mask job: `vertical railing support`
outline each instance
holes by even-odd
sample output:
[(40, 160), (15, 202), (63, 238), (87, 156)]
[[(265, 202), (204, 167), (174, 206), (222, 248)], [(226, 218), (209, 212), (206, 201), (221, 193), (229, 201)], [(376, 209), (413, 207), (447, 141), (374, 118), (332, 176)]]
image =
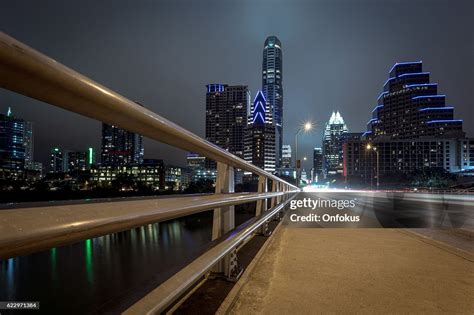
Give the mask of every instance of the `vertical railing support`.
[[(278, 182), (277, 185), (277, 191), (280, 192), (281, 192), (283, 187), (282, 183)], [(282, 200), (282, 196), (277, 196), (276, 200), (277, 204), (280, 204)]]
[[(226, 233), (235, 228), (235, 210), (233, 205), (214, 209), (213, 218), (212, 241), (222, 236)], [(223, 275), (228, 280), (235, 281), (240, 277), (242, 270), (238, 264), (236, 250), (234, 250), (220, 261), (213, 269), (213, 273), (216, 275)], [(215, 193), (219, 194), (224, 193), (234, 193), (234, 168), (218, 161), (217, 166), (217, 175), (215, 187)]]
[[(270, 191), (274, 192), (277, 192), (278, 190), (278, 182), (274, 181), (272, 181), (272, 190)], [(276, 206), (277, 202), (277, 197), (273, 197), (275, 198), (271, 198), (271, 205), (270, 207), (272, 208)]]
[[(264, 193), (268, 192), (267, 182), (267, 178), (263, 176), (259, 176), (258, 179), (258, 193)], [(267, 199), (261, 199), (257, 201), (256, 212), (256, 216), (258, 216), (267, 210)]]
[[(260, 193), (264, 193), (268, 192), (268, 182), (267, 178), (263, 176), (259, 176), (258, 181), (258, 192)], [(267, 206), (267, 199), (262, 199), (257, 201), (256, 210), (256, 216), (260, 215), (268, 209)], [(267, 220), (261, 227), (257, 233), (265, 236), (269, 236), (271, 233), (269, 230), (269, 225), (268, 227), (269, 220)]]
[[(272, 186), (272, 192), (280, 192), (281, 190), (281, 186), (279, 182), (273, 181)], [(277, 196), (277, 197), (272, 198), (272, 207), (277, 206), (281, 201), (281, 196)], [(280, 221), (282, 217), (282, 211), (280, 211), (275, 214), (274, 219), (276, 221)]]

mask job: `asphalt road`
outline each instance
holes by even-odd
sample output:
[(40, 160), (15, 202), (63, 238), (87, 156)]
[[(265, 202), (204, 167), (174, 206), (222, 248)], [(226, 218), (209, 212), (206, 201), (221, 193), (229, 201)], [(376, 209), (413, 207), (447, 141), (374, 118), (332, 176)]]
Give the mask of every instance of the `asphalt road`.
[[(426, 194), (418, 193), (388, 192), (360, 191), (321, 191), (319, 192), (302, 192), (297, 196), (284, 221), (285, 225), (297, 227), (348, 227), (355, 228), (359, 227), (390, 228), (461, 228), (474, 231), (474, 196)], [(308, 217), (310, 222), (305, 219), (298, 218), (299, 216)], [(319, 216), (319, 220), (315, 219), (314, 216)]]

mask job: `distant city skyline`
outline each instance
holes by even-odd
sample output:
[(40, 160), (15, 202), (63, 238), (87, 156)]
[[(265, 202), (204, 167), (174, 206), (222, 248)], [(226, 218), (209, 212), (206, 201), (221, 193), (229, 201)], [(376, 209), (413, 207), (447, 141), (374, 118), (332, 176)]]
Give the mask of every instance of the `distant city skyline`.
[[(376, 4), (366, 1), (346, 1), (313, 3), (300, 1), (221, 3), (206, 5), (202, 3), (134, 3), (132, 11), (129, 3), (115, 1), (113, 6), (108, 3), (85, 2), (78, 4), (51, 1), (44, 3), (25, 1), (11, 5), (0, 5), (0, 28), (6, 33), (131, 99), (138, 101), (157, 113), (204, 137), (205, 121), (205, 85), (212, 82), (224, 82), (230, 85), (249, 85), (252, 100), (261, 86), (261, 72), (262, 44), (267, 36), (274, 35), (279, 38), (285, 51), (285, 66), (284, 144), (290, 144), (297, 126), (308, 118), (317, 123), (314, 133), (301, 138), (299, 150), (302, 155), (311, 156), (313, 148), (320, 146), (325, 122), (333, 110), (339, 110), (351, 131), (362, 133), (391, 66), (397, 62), (422, 60), (432, 74), (433, 82), (439, 82), (439, 93), (447, 95), (446, 103), (455, 107), (455, 118), (464, 118), (464, 129), (469, 137), (474, 135), (472, 96), (470, 87), (474, 86), (474, 71), (472, 31), (474, 27), (474, 6), (471, 1), (392, 1)], [(101, 123), (0, 89), (0, 111), (5, 114), (9, 105), (17, 117), (33, 122), (35, 137), (35, 159), (48, 166), (51, 147), (80, 151), (92, 146), (100, 153)], [(186, 153), (145, 138), (146, 158), (159, 158), (185, 165)]]

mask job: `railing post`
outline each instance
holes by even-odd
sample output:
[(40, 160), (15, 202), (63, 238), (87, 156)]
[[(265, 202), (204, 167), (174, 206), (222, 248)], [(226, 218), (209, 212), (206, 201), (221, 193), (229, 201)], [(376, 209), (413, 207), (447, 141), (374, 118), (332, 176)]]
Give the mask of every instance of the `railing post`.
[[(281, 190), (280, 182), (274, 181), (273, 180), (272, 187), (272, 192), (280, 192)], [(272, 207), (277, 206), (281, 201), (281, 196), (277, 196), (273, 198), (272, 199)], [(276, 221), (280, 221), (282, 217), (282, 211), (280, 211), (275, 214), (274, 219)]]
[[(277, 184), (277, 191), (280, 192), (282, 191), (283, 184), (279, 182)], [(279, 204), (280, 204), (282, 200), (282, 196), (277, 196), (276, 200), (278, 205)]]
[[(260, 175), (258, 179), (258, 192), (261, 193), (267, 193), (268, 191), (268, 181), (266, 177), (261, 175)], [(265, 198), (266, 199), (261, 199), (257, 201), (256, 210), (256, 216), (260, 215), (268, 209), (267, 206), (267, 199)], [(268, 227), (269, 220), (267, 220), (261, 227), (257, 233), (265, 236), (269, 236), (271, 233), (269, 230), (269, 225)]]
[[(233, 205), (214, 209), (213, 218), (212, 240), (215, 240), (231, 230), (235, 228), (235, 209)], [(212, 273), (219, 274), (223, 274), (225, 278), (232, 281), (236, 281), (242, 272), (242, 268), (239, 267), (237, 259), (237, 253), (235, 249), (215, 265)], [(215, 187), (215, 194), (226, 193), (234, 193), (234, 168), (218, 161), (217, 166), (217, 175)]]
[[(278, 182), (274, 180), (272, 182), (272, 192), (278, 192)], [(271, 208), (275, 207), (277, 203), (277, 197), (275, 197), (271, 199)]]
[[(267, 178), (263, 176), (260, 175), (258, 178), (258, 193), (264, 193), (268, 192), (267, 182)], [(267, 210), (267, 199), (261, 199), (257, 201), (256, 210), (256, 216), (258, 216)]]

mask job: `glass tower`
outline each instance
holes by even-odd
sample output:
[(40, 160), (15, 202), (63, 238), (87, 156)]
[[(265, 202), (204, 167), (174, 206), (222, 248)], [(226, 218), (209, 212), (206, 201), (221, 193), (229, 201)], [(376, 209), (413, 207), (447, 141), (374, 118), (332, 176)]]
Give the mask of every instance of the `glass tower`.
[(8, 108), (7, 115), (0, 114), (0, 167), (3, 167), (11, 169), (29, 169), (33, 163), (33, 138), (32, 123), (28, 121), (14, 117), (10, 108)]
[(279, 168), (282, 164), (283, 110), (283, 94), (282, 81), (283, 77), (282, 72), (282, 50), (280, 40), (275, 36), (270, 36), (265, 40), (263, 53), (262, 74), (262, 90), (267, 102), (266, 115), (266, 121), (273, 124), (275, 127), (275, 133), (276, 163)]

